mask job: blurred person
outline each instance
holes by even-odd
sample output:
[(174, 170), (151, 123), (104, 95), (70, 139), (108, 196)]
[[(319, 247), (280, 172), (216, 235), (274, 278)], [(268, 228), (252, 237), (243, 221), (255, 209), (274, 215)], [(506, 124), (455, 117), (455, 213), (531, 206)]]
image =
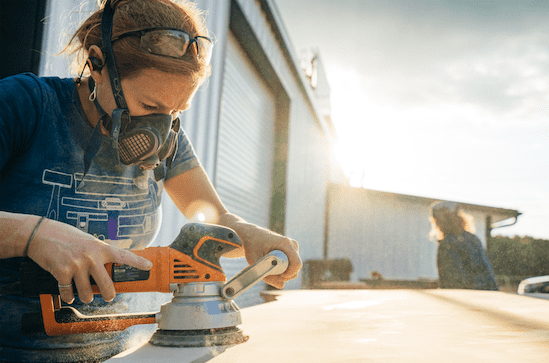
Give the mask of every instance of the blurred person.
[(432, 227), (431, 236), (438, 240), (437, 263), (439, 278), (439, 284), (441, 288), (488, 290), (499, 290), (491, 263), (480, 241), (474, 234), (474, 227), (472, 218), (460, 210), (457, 203), (445, 201), (443, 202), (436, 202), (431, 205), (431, 215), (430, 219)]

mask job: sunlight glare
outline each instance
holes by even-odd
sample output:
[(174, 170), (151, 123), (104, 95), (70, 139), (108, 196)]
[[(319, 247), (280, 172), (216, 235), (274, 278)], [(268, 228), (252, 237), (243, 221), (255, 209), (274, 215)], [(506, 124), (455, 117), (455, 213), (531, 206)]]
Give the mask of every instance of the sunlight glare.
[(401, 142), (402, 135), (394, 127), (402, 122), (399, 112), (388, 106), (375, 104), (371, 99), (361, 81), (361, 76), (354, 70), (336, 68), (331, 68), (329, 74), (333, 75), (330, 79), (332, 118), (337, 131), (338, 139), (334, 148), (334, 154), (351, 185), (357, 187), (363, 186), (365, 179), (370, 179), (375, 174), (379, 175), (391, 161), (399, 157), (398, 152), (391, 144)]
[(203, 201), (199, 200), (191, 203), (187, 208), (185, 214), (187, 216), (189, 216), (189, 221), (204, 223), (202, 222), (215, 224), (219, 221), (219, 215), (216, 209), (210, 203)]

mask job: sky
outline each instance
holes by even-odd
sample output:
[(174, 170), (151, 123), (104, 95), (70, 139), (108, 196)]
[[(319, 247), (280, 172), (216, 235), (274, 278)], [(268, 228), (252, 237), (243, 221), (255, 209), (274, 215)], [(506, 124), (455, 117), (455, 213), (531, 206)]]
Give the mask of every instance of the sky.
[(493, 230), (492, 235), (524, 236), (549, 240), (549, 0), (512, 1), (418, 0), (311, 0), (307, 1), (275, 0), (296, 55), (312, 48), (317, 51), (324, 65), (331, 91), (331, 117), (339, 138), (334, 150), (352, 185), (377, 190), (517, 210), (522, 213), (516, 225)]

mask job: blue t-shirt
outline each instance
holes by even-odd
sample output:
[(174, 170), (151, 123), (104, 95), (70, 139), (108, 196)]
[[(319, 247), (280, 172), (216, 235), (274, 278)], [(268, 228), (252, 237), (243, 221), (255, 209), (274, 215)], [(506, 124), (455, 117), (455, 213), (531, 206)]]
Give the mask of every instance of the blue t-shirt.
[[(0, 210), (42, 216), (72, 225), (106, 242), (123, 248), (138, 249), (147, 247), (158, 233), (161, 221), (160, 206), (163, 180), (156, 181), (152, 170), (143, 171), (138, 166), (126, 166), (115, 161), (113, 151), (116, 146), (111, 138), (102, 136), (101, 145), (85, 177), (83, 156), (93, 129), (85, 118), (73, 79), (39, 78), (29, 73), (0, 79)], [(107, 357), (119, 352), (130, 337), (127, 331), (123, 333), (84, 334), (60, 337), (26, 336), (21, 334), (20, 321), (23, 313), (40, 311), (38, 301), (14, 295), (3, 295), (0, 299), (0, 361), (71, 361)], [(171, 168), (166, 173), (165, 180), (198, 166), (199, 162), (185, 133), (181, 130), (178, 136), (178, 151)], [(106, 304), (97, 296), (91, 305), (82, 306), (86, 313), (104, 314), (104, 309), (125, 313), (133, 312), (130, 302), (134, 300), (131, 294), (119, 294), (113, 303)], [(20, 258), (0, 259), (0, 285), (18, 281)]]
[(479, 239), (474, 235), (466, 231), (459, 235), (450, 234), (440, 241), (437, 254), (437, 261), (439, 276), (440, 288), (466, 289), (487, 290), (498, 290), (498, 286), (492, 266), (484, 249)]

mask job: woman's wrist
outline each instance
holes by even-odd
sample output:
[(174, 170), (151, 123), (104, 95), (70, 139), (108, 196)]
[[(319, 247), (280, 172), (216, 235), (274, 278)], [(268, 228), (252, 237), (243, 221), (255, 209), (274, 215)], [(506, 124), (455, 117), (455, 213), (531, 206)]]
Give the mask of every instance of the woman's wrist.
[(23, 252), (23, 257), (28, 257), (28, 252), (30, 245), (35, 237), (36, 233), (37, 233), (38, 229), (44, 220), (45, 219), (47, 219), (44, 217), (40, 217), (34, 226), (33, 230), (32, 230), (31, 234), (28, 239)]
[[(24, 257), (27, 244), (37, 223), (41, 217), (39, 216), (15, 213), (6, 212), (0, 211), (0, 235), (2, 236), (0, 252), (0, 258)], [(36, 231), (34, 238), (36, 238)]]

